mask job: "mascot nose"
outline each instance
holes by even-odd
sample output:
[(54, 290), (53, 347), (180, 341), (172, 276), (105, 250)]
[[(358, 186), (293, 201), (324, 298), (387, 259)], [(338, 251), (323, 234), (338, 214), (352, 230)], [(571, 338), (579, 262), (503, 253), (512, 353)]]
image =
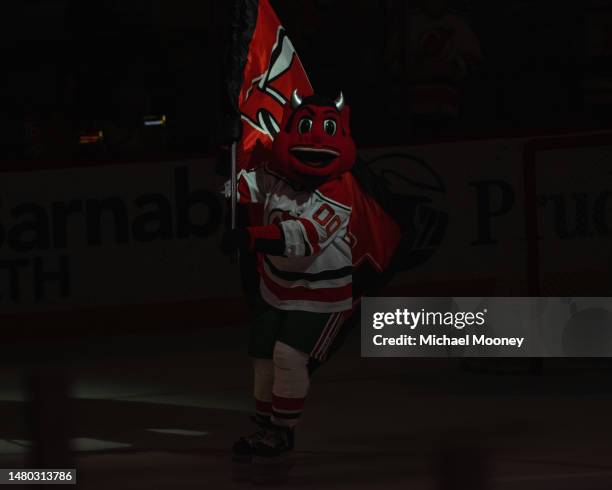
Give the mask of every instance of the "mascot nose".
[(320, 144), (323, 140), (321, 132), (316, 129), (313, 129), (308, 135), (311, 143), (314, 144)]

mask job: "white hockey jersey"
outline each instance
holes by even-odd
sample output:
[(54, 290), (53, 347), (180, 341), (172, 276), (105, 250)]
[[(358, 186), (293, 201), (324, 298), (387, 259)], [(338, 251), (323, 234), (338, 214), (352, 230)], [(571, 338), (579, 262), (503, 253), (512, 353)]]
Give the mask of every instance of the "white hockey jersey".
[(285, 243), (284, 256), (262, 254), (260, 262), (260, 288), (263, 299), (271, 305), (280, 309), (319, 312), (336, 312), (352, 309), (352, 258), (348, 227), (352, 212), (349, 174), (324, 184), (314, 192), (298, 189), (280, 175), (274, 173), (265, 166), (251, 171), (242, 170), (238, 176), (238, 195), (240, 203), (260, 203), (264, 205), (264, 225), (278, 224), (281, 228)]

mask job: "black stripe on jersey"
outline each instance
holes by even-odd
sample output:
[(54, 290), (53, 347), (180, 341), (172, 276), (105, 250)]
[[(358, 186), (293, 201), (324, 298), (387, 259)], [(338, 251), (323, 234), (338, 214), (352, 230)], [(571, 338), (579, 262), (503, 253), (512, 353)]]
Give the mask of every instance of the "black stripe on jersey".
[(305, 280), (312, 282), (344, 278), (344, 277), (350, 276), (353, 272), (353, 266), (347, 266), (339, 269), (322, 271), (317, 273), (311, 273), (291, 271), (283, 271), (274, 266), (266, 255), (264, 259), (270, 270), (274, 275), (281, 279), (289, 282), (301, 280)]
[(318, 191), (314, 191), (314, 195), (315, 194), (320, 198), (325, 201), (335, 206), (345, 210), (349, 212), (351, 212), (351, 208), (332, 200), (323, 195)]

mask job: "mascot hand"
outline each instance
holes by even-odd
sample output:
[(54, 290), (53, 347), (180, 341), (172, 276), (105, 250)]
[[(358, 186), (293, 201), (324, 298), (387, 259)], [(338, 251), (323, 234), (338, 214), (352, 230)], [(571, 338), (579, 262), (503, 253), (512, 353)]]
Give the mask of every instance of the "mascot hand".
[(246, 251), (250, 249), (251, 243), (251, 238), (249, 233), (244, 227), (232, 230), (228, 230), (223, 233), (221, 247), (223, 253), (230, 255), (234, 254), (238, 250)]
[(231, 180), (227, 180), (224, 184), (223, 188), (219, 191), (226, 199), (230, 199), (231, 197)]

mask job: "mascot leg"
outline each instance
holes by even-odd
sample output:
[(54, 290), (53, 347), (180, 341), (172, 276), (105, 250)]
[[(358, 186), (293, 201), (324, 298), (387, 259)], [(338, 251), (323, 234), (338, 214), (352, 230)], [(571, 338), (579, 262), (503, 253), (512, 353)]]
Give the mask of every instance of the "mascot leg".
[(309, 355), (281, 341), (276, 341), (273, 353), (273, 361), (274, 369), (272, 395), (272, 411), (271, 422), (266, 431), (265, 436), (259, 439), (254, 446), (253, 466), (253, 481), (261, 483), (277, 483), (286, 480), (293, 463), (289, 457), (294, 447), (294, 428), (298, 423), (309, 388), (310, 382), (308, 370)]
[(309, 355), (298, 350), (282, 342), (276, 342), (273, 356), (274, 368), (274, 376), (272, 410), (272, 421), (275, 425), (292, 428), (297, 424), (301, 415), (305, 399), (308, 392), (310, 383), (308, 369)]
[(308, 368), (309, 355), (294, 348), (281, 341), (276, 341), (273, 353), (273, 380), (270, 424), (267, 428), (265, 436), (257, 441), (254, 447), (254, 462), (269, 464), (268, 463), (278, 461), (279, 457), (287, 454), (294, 448), (294, 428), (299, 421), (310, 384)]
[[(272, 388), (274, 376), (274, 367), (272, 359), (257, 359), (253, 359), (254, 383), (254, 387), (253, 392), (255, 404), (255, 415), (251, 418), (258, 428), (250, 435), (244, 436), (234, 443), (232, 448), (233, 460), (236, 463), (240, 463), (238, 466), (246, 466), (241, 463), (251, 463), (253, 457), (255, 445), (265, 436), (268, 429), (271, 424), (272, 406)], [(248, 469), (243, 470), (236, 469), (235, 476), (238, 479), (249, 478)]]
[(254, 387), (253, 392), (255, 404), (255, 414), (252, 418), (256, 425), (256, 430), (251, 434), (240, 438), (232, 447), (233, 460), (238, 463), (250, 463), (253, 457), (255, 445), (265, 436), (271, 425), (272, 405), (272, 391), (274, 375), (273, 352), (277, 334), (282, 324), (284, 317), (284, 312), (270, 307), (261, 301), (257, 301), (255, 308), (255, 313), (250, 334), (249, 353), (253, 360), (254, 380)]
[(283, 322), (276, 337), (273, 352), (274, 375), (273, 376), (271, 425), (266, 438), (256, 443), (254, 456), (259, 460), (269, 462), (290, 452), (294, 446), (294, 428), (299, 422), (310, 385), (310, 373), (313, 363), (320, 364), (326, 360), (347, 319), (351, 312), (318, 313), (299, 311), (286, 311)]
[(272, 391), (274, 376), (274, 365), (272, 359), (253, 359), (254, 381), (255, 419), (260, 424), (268, 424), (272, 415)]

